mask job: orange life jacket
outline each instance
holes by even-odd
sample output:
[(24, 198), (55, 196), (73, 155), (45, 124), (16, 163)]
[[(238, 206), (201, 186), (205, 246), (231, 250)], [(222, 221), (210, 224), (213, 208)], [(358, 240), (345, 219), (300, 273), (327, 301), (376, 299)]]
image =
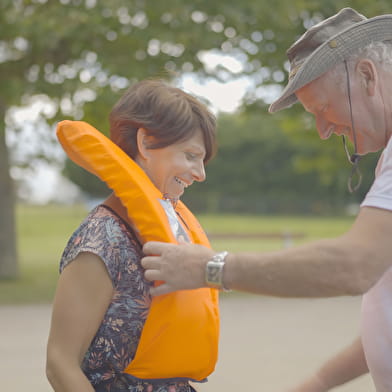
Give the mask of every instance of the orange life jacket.
[[(123, 371), (139, 379), (187, 379), (195, 381), (202, 381), (214, 370), (218, 355), (219, 323), (218, 290), (204, 288), (195, 290), (180, 291), (153, 298), (151, 305), (134, 358)], [(57, 136), (68, 156), (76, 163), (97, 176), (109, 186), (127, 209), (128, 217), (132, 222), (142, 243), (149, 241), (177, 242), (169, 224), (166, 213), (161, 203), (162, 195), (142, 169), (126, 153), (100, 132), (85, 122), (64, 120), (57, 125)], [(192, 242), (209, 246), (209, 241), (197, 220), (187, 207), (180, 200), (175, 208), (186, 224), (189, 237)]]

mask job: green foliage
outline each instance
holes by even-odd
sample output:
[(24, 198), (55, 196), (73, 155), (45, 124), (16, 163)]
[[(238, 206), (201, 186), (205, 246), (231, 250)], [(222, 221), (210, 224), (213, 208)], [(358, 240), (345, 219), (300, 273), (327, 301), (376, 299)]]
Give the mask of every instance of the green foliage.
[(64, 175), (71, 180), (89, 195), (95, 197), (104, 198), (108, 196), (111, 192), (107, 185), (98, 178), (85, 170), (81, 170), (81, 168), (73, 162), (67, 158), (63, 172)]
[(336, 138), (321, 143), (316, 132), (310, 127), (306, 130), (301, 123), (303, 116), (299, 115), (291, 118), (279, 115), (271, 116), (261, 111), (248, 113), (220, 116), (218, 124), (219, 148), (218, 156), (206, 167), (207, 179), (203, 184), (195, 184), (185, 193), (183, 200), (198, 211), (221, 212), (233, 211), (248, 213), (278, 214), (287, 213), (332, 213), (343, 212), (347, 204), (360, 202), (371, 185), (377, 154), (363, 158), (360, 165), (363, 176), (363, 183), (359, 191), (354, 194), (348, 193), (347, 182), (351, 168), (344, 153), (341, 141)]
[[(201, 78), (208, 76), (226, 81), (245, 75), (252, 78), (254, 86), (243, 101), (247, 112), (258, 111), (265, 113), (267, 107), (258, 104), (271, 99), (269, 87), (286, 83), (285, 51), (307, 26), (339, 10), (343, 6), (339, 0), (277, 0), (272, 4), (266, 0), (219, 1), (195, 0), (169, 0), (152, 2), (143, 0), (5, 0), (0, 3), (0, 113), (6, 113), (12, 106), (29, 105), (33, 100), (46, 99), (52, 103), (52, 110), (42, 112), (41, 116), (52, 124), (63, 118), (84, 119), (104, 132), (108, 130), (107, 117), (111, 107), (128, 85), (138, 79), (157, 76), (176, 80), (185, 72), (192, 72)], [(283, 182), (293, 183), (292, 172), (283, 170), (284, 164), (290, 163), (292, 171), (304, 174), (303, 181), (313, 181), (315, 173), (323, 187), (344, 188), (345, 177), (337, 156), (339, 150), (324, 145), (324, 152), (316, 154), (319, 139), (310, 137), (308, 132), (301, 137), (302, 113), (294, 108), (276, 116), (280, 121), (263, 119), (267, 127), (271, 124), (287, 133), (272, 132), (272, 136), (259, 141), (249, 138), (238, 146), (228, 146), (220, 150), (225, 159), (220, 179), (233, 174), (240, 178), (229, 190), (236, 198), (242, 190), (246, 192), (256, 184), (260, 185), (259, 192), (270, 193), (270, 187), (278, 187), (276, 193), (281, 191)], [(202, 53), (211, 50), (232, 56), (243, 64), (242, 69), (233, 71), (223, 66), (213, 68), (202, 62)], [(385, 0), (374, 2), (355, 0), (349, 4), (369, 16), (389, 12), (389, 2)], [(79, 180), (86, 174), (67, 169), (79, 183), (90, 184), (94, 180)], [(274, 144), (267, 151), (253, 152), (252, 146), (268, 143)], [(19, 127), (7, 116), (7, 128), (17, 132)], [(4, 138), (5, 118), (0, 126), (0, 137)], [(226, 164), (227, 160), (237, 159), (237, 166)], [(207, 204), (213, 204), (216, 197), (209, 195)], [(272, 152), (278, 143), (284, 149)], [(249, 179), (247, 185), (245, 176), (236, 172), (248, 173)], [(97, 185), (92, 185), (90, 192), (96, 192)], [(290, 143), (287, 138), (292, 138), (298, 142)], [(278, 158), (271, 163), (271, 154)]]
[[(22, 100), (34, 94), (45, 94), (57, 102), (58, 116), (84, 116), (80, 109), (85, 102), (97, 101), (87, 118), (95, 124), (103, 124), (115, 92), (124, 90), (128, 82), (147, 77), (156, 76), (175, 78), (188, 71), (207, 73), (224, 80), (231, 78), (230, 70), (224, 68), (206, 69), (200, 58), (200, 52), (214, 49), (234, 56), (244, 63), (243, 73), (255, 76), (255, 86), (283, 81), (284, 74), (273, 74), (274, 70), (281, 70), (285, 61), (285, 50), (304, 29), (305, 25), (336, 12), (342, 6), (340, 1), (276, 0), (273, 7), (268, 0), (218, 1), (184, 1), (174, 0), (158, 1), (153, 3), (141, 0), (110, 0), (106, 1), (86, 0), (3, 0), (0, 5), (0, 36), (2, 51), (0, 67), (0, 80), (3, 104), (7, 107), (20, 104)], [(372, 3), (356, 0), (351, 4), (369, 16), (388, 11), (389, 5), (386, 0)], [(88, 94), (82, 95), (80, 90), (91, 90)]]

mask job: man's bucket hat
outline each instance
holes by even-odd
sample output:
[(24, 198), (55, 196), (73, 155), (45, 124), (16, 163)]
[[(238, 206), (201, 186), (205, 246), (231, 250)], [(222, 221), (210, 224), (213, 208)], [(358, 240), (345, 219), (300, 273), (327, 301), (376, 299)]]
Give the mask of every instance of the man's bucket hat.
[(307, 31), (286, 51), (290, 64), (289, 82), (278, 99), (270, 105), (269, 112), (273, 113), (292, 105), (297, 101), (296, 91), (317, 78), (338, 64), (342, 62), (355, 52), (373, 42), (392, 40), (392, 14), (381, 15), (368, 19), (351, 8), (344, 8), (335, 15), (313, 26)]

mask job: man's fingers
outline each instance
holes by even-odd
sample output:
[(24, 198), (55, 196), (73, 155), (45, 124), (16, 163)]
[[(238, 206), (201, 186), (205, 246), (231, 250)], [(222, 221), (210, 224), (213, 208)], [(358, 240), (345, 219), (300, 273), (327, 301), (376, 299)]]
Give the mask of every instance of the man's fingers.
[(153, 241), (149, 241), (144, 244), (143, 249), (143, 253), (146, 255), (161, 255), (164, 250), (168, 247), (173, 246), (173, 244), (166, 243), (162, 242)]
[(160, 278), (161, 274), (159, 270), (149, 269), (148, 269), (144, 272), (144, 276), (146, 280), (150, 281), (154, 281), (161, 280)]
[(141, 264), (144, 269), (149, 270), (158, 270), (160, 265), (159, 261), (157, 256), (146, 256), (141, 259)]
[(168, 284), (164, 283), (158, 286), (150, 288), (150, 294), (153, 296), (157, 296), (170, 293), (171, 292), (175, 290), (169, 288), (171, 287)]
[[(199, 249), (200, 245), (194, 248), (197, 245), (185, 244), (180, 245), (169, 243), (155, 242), (151, 241), (146, 243), (143, 248), (145, 256), (140, 262), (145, 270), (144, 275), (147, 281), (153, 281), (164, 282), (163, 284), (150, 290), (151, 294), (155, 296), (169, 293), (176, 290), (191, 289), (197, 287), (203, 287), (204, 280), (204, 276), (203, 272), (196, 274), (199, 281), (195, 283), (193, 278), (195, 275), (183, 261), (188, 259), (188, 254), (192, 254), (191, 250), (195, 251)], [(188, 285), (183, 283), (188, 279)]]

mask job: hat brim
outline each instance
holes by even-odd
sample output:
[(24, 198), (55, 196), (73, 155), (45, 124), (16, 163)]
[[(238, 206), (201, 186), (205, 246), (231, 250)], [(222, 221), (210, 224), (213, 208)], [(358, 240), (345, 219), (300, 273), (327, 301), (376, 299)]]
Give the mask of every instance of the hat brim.
[(297, 98), (295, 92), (333, 68), (338, 64), (342, 62), (355, 52), (373, 42), (392, 40), (392, 14), (387, 14), (374, 17), (355, 24), (333, 36), (321, 45), (310, 55), (307, 58), (293, 78), (289, 80), (287, 85), (278, 99), (270, 105), (269, 112), (273, 113), (290, 106), (296, 102)]

